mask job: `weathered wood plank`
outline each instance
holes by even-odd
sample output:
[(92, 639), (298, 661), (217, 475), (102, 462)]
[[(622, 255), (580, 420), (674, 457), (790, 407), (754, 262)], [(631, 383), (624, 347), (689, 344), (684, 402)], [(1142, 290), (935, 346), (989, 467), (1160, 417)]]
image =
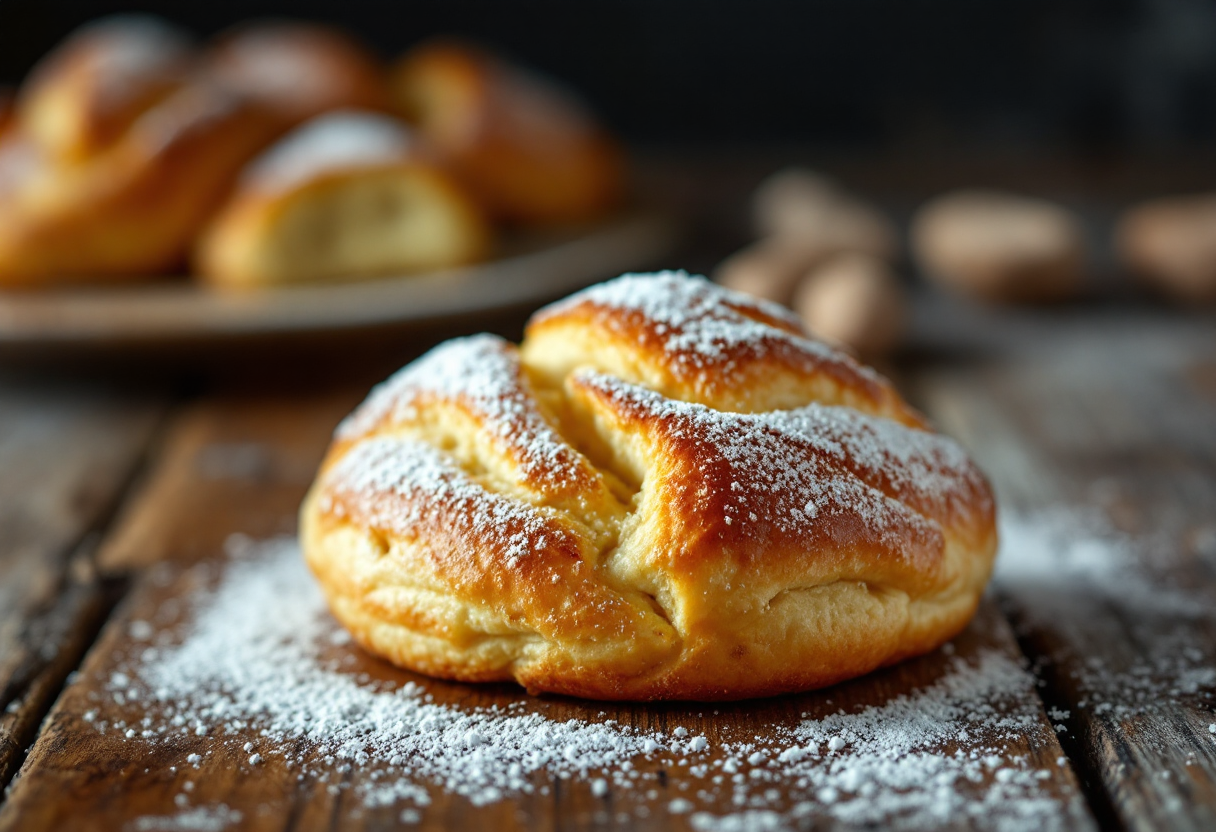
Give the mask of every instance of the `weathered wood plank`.
[(1006, 532), (1014, 541), (999, 586), (1024, 648), (1040, 661), (1048, 701), (1067, 713), (1065, 744), (1078, 760), (1098, 810), (1128, 829), (1216, 829), (1216, 673), (1216, 383), (1216, 327), (1126, 323), (1072, 330), (1072, 337), (1041, 342), (1032, 357), (996, 366), (942, 368), (919, 374), (920, 402), (945, 428), (964, 439), (994, 479), (1007, 513)]
[(95, 576), (90, 557), (92, 544), (85, 539), (111, 512), (152, 437), (163, 408), (157, 400), (124, 398), (102, 391), (56, 389), (50, 386), (1, 382), (0, 387), (0, 785), (7, 784), (66, 677), (83, 656), (109, 606), (107, 592)]
[[(168, 556), (174, 566), (144, 571), (57, 705), (0, 813), (0, 829), (180, 829), (186, 821), (251, 829), (394, 829), (403, 819), (426, 828), (589, 829), (847, 828), (912, 816), (920, 825), (983, 829), (1016, 822), (1041, 829), (1091, 829), (1093, 824), (1005, 620), (990, 604), (951, 648), (820, 693), (738, 704), (620, 705), (528, 696), (515, 687), (446, 684), (395, 670), (350, 646), (324, 612), (308, 613), (318, 599), (294, 552), (267, 574), (266, 553), (222, 560), (221, 543), (233, 533), (263, 535), (287, 530), (334, 420), (351, 402), (281, 400), (205, 403), (172, 432), (157, 470), (108, 551), (111, 566), (126, 567)], [(206, 448), (258, 447), (250, 476), (210, 475)], [(706, 748), (645, 751), (640, 733), (652, 733), (670, 747), (677, 725), (706, 740)], [(611, 745), (606, 764), (578, 773), (581, 731)], [(814, 754), (777, 761), (778, 750), (808, 745), (816, 736)], [(334, 738), (347, 723), (359, 728), (355, 752)], [(513, 744), (556, 759), (533, 766)], [(476, 787), (476, 769), (503, 791), (497, 796)], [(418, 736), (440, 737), (440, 744), (421, 756)], [(249, 680), (262, 661), (272, 665), (270, 679)], [(410, 786), (423, 787), (429, 799), (420, 805)], [(412, 682), (415, 694), (386, 702)], [(251, 659), (250, 643), (271, 646)], [(917, 741), (926, 721), (938, 727)], [(229, 704), (214, 708), (217, 689)], [(476, 740), (462, 726), (478, 724)], [(418, 719), (428, 707), (436, 722)]]
[(215, 555), (226, 536), (237, 531), (257, 537), (292, 532), (301, 495), (311, 482), (334, 427), (367, 391), (361, 389), (319, 393), (314, 396), (244, 396), (237, 394), (197, 402), (169, 427), (161, 458), (140, 487), (137, 497), (128, 502), (98, 555), (103, 572), (121, 572), (172, 560), (179, 562)]

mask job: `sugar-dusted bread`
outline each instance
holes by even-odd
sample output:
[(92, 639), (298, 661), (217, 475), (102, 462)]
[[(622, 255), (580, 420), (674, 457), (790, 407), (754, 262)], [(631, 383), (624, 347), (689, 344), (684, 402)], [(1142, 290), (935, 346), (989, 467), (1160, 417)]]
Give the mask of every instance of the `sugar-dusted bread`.
[(623, 193), (623, 160), (617, 146), (573, 95), (547, 79), (523, 71), (475, 47), (453, 43), (433, 43), (416, 48), (405, 55), (392, 72), (392, 88), (400, 110), (495, 217), (517, 224), (575, 222), (592, 219), (616, 205)]
[(485, 255), (491, 234), (477, 207), (447, 175), (428, 159), (403, 123), (384, 115), (348, 111), (328, 114), (299, 128), (256, 160), (244, 174), (238, 189), (202, 238), (196, 257), (199, 273), (214, 284), (264, 286), (324, 279), (355, 278), (449, 267), (474, 261)]
[(352, 40), (335, 29), (307, 23), (288, 21), (266, 21), (240, 27), (220, 38), (208, 52), (204, 61), (205, 72), (210, 79), (251, 99), (279, 116), (286, 129), (329, 111), (341, 109), (390, 110), (392, 105), (385, 71), (378, 59)]
[(138, 117), (120, 137), (94, 156), (75, 162), (50, 157), (42, 145), (21, 134), (0, 147), (0, 287), (39, 287), (63, 283), (103, 283), (132, 280), (181, 268), (195, 234), (222, 199), (243, 165), (271, 138), (275, 127), (257, 110), (227, 92), (205, 85), (187, 85)]
[(38, 63), (21, 89), (18, 110), (22, 130), (52, 156), (78, 161), (94, 155), (120, 139), (138, 118), (181, 87), (194, 67), (195, 55), (188, 36), (158, 18), (141, 15), (120, 15), (101, 19), (81, 27)]
[(996, 546), (993, 499), (986, 481), (957, 444), (933, 432), (882, 377), (804, 333), (795, 317), (778, 307), (679, 273), (625, 276), (573, 296), (534, 315), (520, 348), (489, 334), (447, 342), (393, 376), (342, 424), (301, 511), (302, 548), (337, 617), (367, 650), (405, 668), (458, 680), (515, 680), (529, 689), (605, 699), (739, 699), (825, 686), (935, 648), (967, 625), (988, 579)]

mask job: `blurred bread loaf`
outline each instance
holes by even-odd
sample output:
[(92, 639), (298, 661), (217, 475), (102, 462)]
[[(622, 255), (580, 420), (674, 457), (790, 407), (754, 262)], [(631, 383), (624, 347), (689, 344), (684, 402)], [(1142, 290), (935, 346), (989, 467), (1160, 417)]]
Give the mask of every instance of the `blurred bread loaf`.
[(855, 253), (839, 255), (811, 271), (797, 287), (791, 305), (813, 335), (848, 347), (866, 358), (880, 357), (896, 347), (903, 332), (906, 305), (903, 289), (898, 278), (884, 261), (869, 255)]
[(249, 98), (279, 116), (287, 129), (325, 112), (338, 109), (390, 110), (391, 101), (384, 69), (376, 58), (355, 42), (334, 29), (306, 23), (279, 21), (257, 23), (239, 28), (224, 36), (209, 50), (205, 62), (205, 72), (212, 81)]
[(47, 162), (35, 145), (15, 148), (39, 163), (15, 164), (17, 182), (0, 192), (0, 286), (41, 286), (69, 282), (112, 282), (165, 272), (180, 266), (199, 227), (221, 201), (244, 163), (265, 144), (275, 130), (262, 113), (238, 97), (210, 86), (195, 84), (184, 87), (142, 114), (107, 149), (83, 160)]
[(1080, 221), (1072, 212), (1052, 202), (997, 191), (965, 190), (946, 194), (927, 203), (915, 215), (910, 233), (914, 255), (926, 276), (947, 288), (994, 302), (1052, 302), (1075, 296), (1082, 289), (1086, 256), (1084, 235)]
[(102, 19), (80, 28), (36, 65), (21, 90), (17, 106), (21, 129), (51, 155), (72, 161), (84, 160), (119, 140), (139, 117), (183, 86), (194, 66), (195, 53), (187, 36), (165, 22), (151, 16), (121, 15)]
[(432, 43), (407, 52), (392, 72), (393, 92), (399, 109), (440, 157), (497, 219), (524, 224), (586, 221), (599, 216), (619, 202), (623, 188), (623, 160), (617, 147), (577, 99), (550, 81), (524, 71), (474, 47), (452, 43)]
[(1147, 285), (1178, 301), (1199, 303), (1216, 302), (1216, 193), (1155, 199), (1128, 210), (1119, 221), (1116, 231), (1116, 245), (1123, 264)]
[(233, 196), (203, 236), (197, 252), (198, 271), (210, 282), (228, 285), (271, 285), (330, 278), (344, 278), (447, 267), (470, 262), (484, 255), (491, 235), (476, 206), (448, 176), (426, 157), (404, 124), (384, 115), (350, 111), (327, 114), (299, 128), (256, 160), (245, 173)]

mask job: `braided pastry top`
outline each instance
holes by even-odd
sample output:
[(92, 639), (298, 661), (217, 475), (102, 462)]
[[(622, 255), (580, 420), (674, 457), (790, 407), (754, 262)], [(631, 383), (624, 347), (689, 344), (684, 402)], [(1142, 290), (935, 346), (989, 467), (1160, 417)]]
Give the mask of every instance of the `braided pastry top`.
[(521, 348), (488, 334), (444, 343), (379, 387), (341, 426), (302, 513), (302, 546), (337, 615), (364, 647), (404, 667), (464, 681), (515, 679), (530, 689), (609, 699), (731, 699), (824, 686), (935, 647), (966, 626), (988, 578), (996, 545), (993, 500), (985, 480), (956, 443), (931, 431), (884, 378), (808, 335), (785, 310), (679, 273), (626, 276), (587, 290), (534, 315)]

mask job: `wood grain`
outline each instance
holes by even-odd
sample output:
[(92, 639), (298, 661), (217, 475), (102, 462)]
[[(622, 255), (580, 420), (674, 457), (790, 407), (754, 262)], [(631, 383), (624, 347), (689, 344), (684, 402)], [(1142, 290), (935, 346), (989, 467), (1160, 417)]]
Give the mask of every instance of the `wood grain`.
[(68, 673), (77, 665), (109, 609), (108, 595), (92, 567), (90, 554), (95, 541), (88, 539), (112, 509), (151, 439), (163, 407), (155, 400), (125, 400), (105, 391), (64, 391), (50, 386), (0, 382), (0, 785), (7, 783)]
[(167, 561), (186, 562), (215, 555), (225, 538), (235, 531), (259, 538), (293, 531), (300, 500), (312, 480), (333, 429), (367, 392), (364, 388), (295, 395), (230, 395), (204, 399), (187, 408), (168, 430), (161, 455), (117, 521), (99, 553), (99, 567), (106, 573), (122, 572)]
[(1024, 648), (1039, 661), (1049, 703), (1067, 712), (1065, 745), (1077, 761), (1101, 820), (1130, 829), (1216, 829), (1216, 735), (1208, 731), (1216, 716), (1216, 438), (1216, 326), (1092, 325), (1038, 345), (1037, 360), (932, 370), (917, 377), (923, 406), (947, 429), (963, 438), (994, 479), (1007, 515), (1022, 515), (1021, 524), (1051, 521), (1063, 509), (1110, 524), (1093, 556), (1105, 558), (1101, 566), (1073, 581), (1050, 572), (1001, 584), (1001, 591)]
[[(132, 634), (133, 622), (164, 619), (165, 610), (186, 609), (174, 626), (190, 627), (190, 611), (179, 602), (216, 578), (221, 542), (234, 531), (262, 536), (287, 529), (338, 411), (350, 405), (325, 397), (319, 400), (233, 400), (201, 404), (172, 429), (158, 465), (104, 557), (109, 568), (132, 568), (165, 557), (173, 565), (143, 572), (56, 706), (0, 814), (0, 830), (157, 828), (195, 807), (240, 814), (240, 829), (386, 829), (398, 826), (401, 805), (367, 806), (352, 796), (374, 776), (375, 761), (322, 782), (314, 772), (326, 765), (305, 742), (298, 747), (310, 773), (287, 767), (273, 756), (251, 767), (243, 744), (260, 740), (253, 727), (219, 738), (179, 732), (163, 740), (128, 739), (124, 730), (98, 731), (98, 723), (136, 725), (151, 712), (146, 704), (116, 701), (106, 684), (140, 649)], [(334, 645), (355, 677), (365, 674), (365, 684), (416, 681), (449, 708), (515, 706), (553, 721), (613, 719), (640, 728), (666, 731), (678, 723), (709, 738), (715, 750), (722, 741), (766, 737), (801, 720), (885, 703), (934, 683), (959, 659), (972, 663), (991, 651), (1017, 662), (1022, 659), (1007, 623), (987, 604), (971, 628), (954, 643), (951, 656), (941, 651), (826, 691), (766, 701), (723, 705), (676, 704), (637, 706), (530, 697), (515, 687), (445, 684), (395, 670), (349, 646)], [(705, 787), (685, 763), (654, 758), (636, 761), (650, 781), (650, 789), (592, 795), (589, 781), (534, 774), (536, 792), (480, 807), (430, 784), (434, 801), (421, 820), (421, 828), (566, 829), (689, 829), (689, 816), (667, 812), (669, 802)], [(1060, 828), (1093, 828), (1071, 768), (1058, 762), (1062, 751), (1029, 681), (1019, 700), (1035, 714), (1033, 727), (1010, 741), (1009, 754), (1044, 772), (1040, 788)], [(232, 458), (265, 460), (257, 465), (218, 465), (220, 470), (241, 474), (214, 478), (205, 459), (216, 448), (257, 447)], [(698, 808), (724, 814), (737, 812), (726, 789), (698, 800)], [(983, 739), (968, 736), (945, 750), (968, 754), (992, 753)], [(811, 811), (797, 821), (804, 828), (842, 827), (828, 813)], [(976, 797), (994, 784), (990, 773), (956, 787)], [(948, 823), (951, 828), (983, 827), (983, 817), (961, 815)], [(788, 810), (799, 797), (790, 791), (779, 796), (772, 807)], [(196, 770), (187, 757), (200, 754)]]

